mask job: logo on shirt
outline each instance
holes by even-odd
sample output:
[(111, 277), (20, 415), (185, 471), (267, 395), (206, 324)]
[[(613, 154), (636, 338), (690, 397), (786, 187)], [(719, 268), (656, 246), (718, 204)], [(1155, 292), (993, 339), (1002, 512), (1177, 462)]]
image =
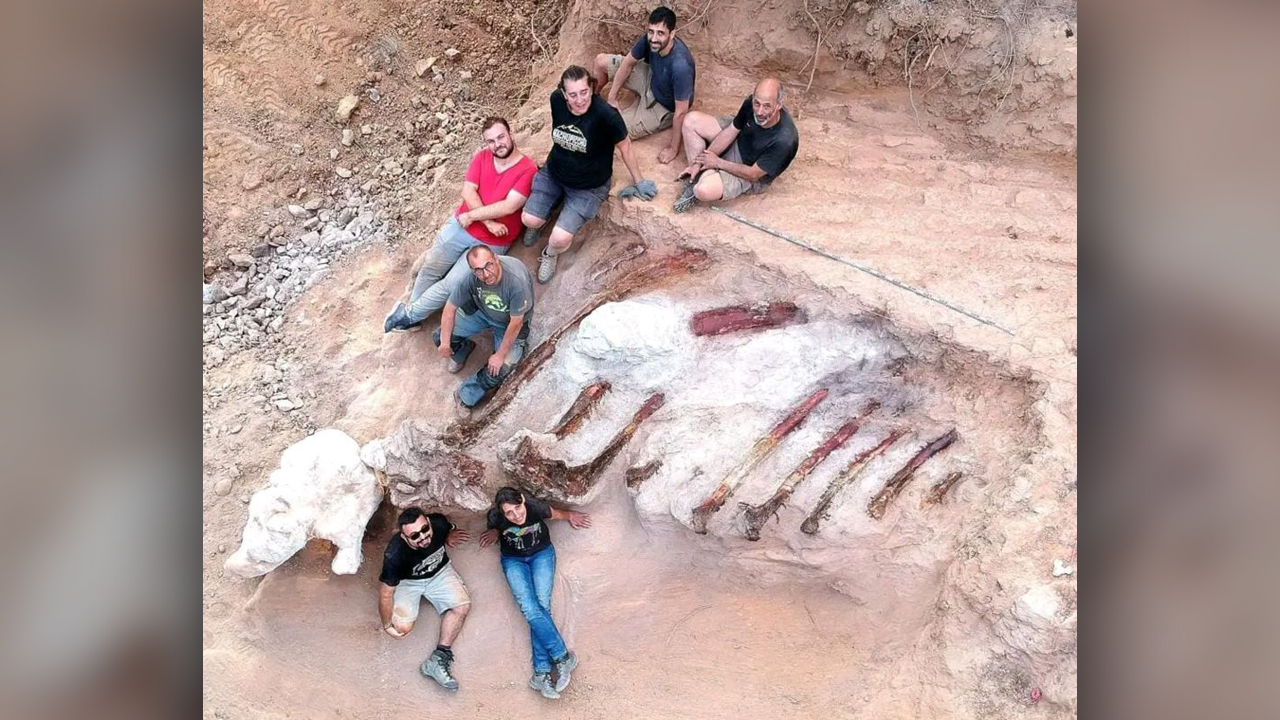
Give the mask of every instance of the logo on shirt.
[(442, 547), (424, 559), (415, 566), (411, 572), (411, 576), (416, 577), (433, 572), (442, 564), (446, 548)]
[(536, 545), (539, 541), (541, 533), (542, 523), (537, 523), (523, 528), (517, 527), (508, 527), (503, 533), (507, 541), (515, 551), (523, 551)]
[(587, 139), (582, 132), (581, 129), (574, 125), (562, 125), (553, 129), (552, 134), (552, 138), (555, 144), (569, 151), (583, 153), (587, 153)]
[(508, 312), (508, 306), (501, 296), (494, 292), (481, 288), (479, 291), (479, 297), (482, 304), (489, 309), (498, 312)]

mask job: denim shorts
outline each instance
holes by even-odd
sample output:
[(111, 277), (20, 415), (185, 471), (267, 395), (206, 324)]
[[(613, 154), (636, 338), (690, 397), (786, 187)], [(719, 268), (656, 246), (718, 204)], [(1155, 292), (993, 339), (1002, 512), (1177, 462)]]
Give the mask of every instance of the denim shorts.
[(547, 219), (557, 202), (564, 200), (562, 208), (556, 221), (555, 226), (575, 236), (585, 223), (595, 217), (601, 204), (609, 197), (610, 184), (606, 183), (598, 187), (584, 190), (566, 187), (554, 179), (544, 167), (539, 169), (533, 180), (531, 193), (524, 207), (524, 211), (543, 220)]

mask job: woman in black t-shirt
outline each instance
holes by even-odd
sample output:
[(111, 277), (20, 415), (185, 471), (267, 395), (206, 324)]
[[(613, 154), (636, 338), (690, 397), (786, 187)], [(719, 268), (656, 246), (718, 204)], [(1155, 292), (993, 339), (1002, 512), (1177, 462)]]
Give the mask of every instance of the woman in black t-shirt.
[[(534, 674), (529, 685), (547, 698), (556, 699), (570, 682), (570, 674), (577, 664), (576, 656), (568, 650), (551, 616), (550, 607), (556, 558), (545, 520), (567, 520), (574, 529), (590, 528), (591, 518), (585, 513), (559, 510), (514, 488), (504, 487), (496, 493), (493, 507), (487, 513), (488, 530), (479, 538), (482, 548), (499, 541), (501, 566), (514, 597), (530, 627)], [(553, 664), (558, 674), (554, 685), (550, 677)]]

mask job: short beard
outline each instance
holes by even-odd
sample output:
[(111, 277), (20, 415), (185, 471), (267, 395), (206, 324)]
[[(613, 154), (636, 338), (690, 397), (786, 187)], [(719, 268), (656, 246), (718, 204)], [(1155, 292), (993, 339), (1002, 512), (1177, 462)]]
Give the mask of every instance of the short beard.
[(515, 147), (511, 146), (506, 148), (504, 153), (501, 149), (494, 152), (494, 156), (500, 159), (505, 159), (510, 156)]

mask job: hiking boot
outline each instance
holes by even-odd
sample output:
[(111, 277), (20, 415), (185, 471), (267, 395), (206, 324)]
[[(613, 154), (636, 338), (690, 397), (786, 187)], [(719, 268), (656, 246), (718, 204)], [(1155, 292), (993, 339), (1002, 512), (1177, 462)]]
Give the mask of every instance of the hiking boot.
[(526, 227), (522, 234), (522, 244), (526, 247), (533, 247), (539, 241), (540, 228), (536, 228)]
[(406, 307), (404, 303), (398, 303), (391, 313), (387, 315), (384, 321), (384, 333), (388, 333), (394, 331), (400, 332), (420, 329), (422, 322), (411, 322), (408, 317)]
[(451, 356), (446, 367), (447, 371), (452, 374), (456, 374), (462, 370), (469, 356), (475, 347), (475, 343), (469, 339), (464, 341), (467, 346), (466, 350), (461, 360), (456, 359), (457, 353)]
[(531, 688), (540, 692), (542, 696), (548, 699), (559, 699), (560, 695), (553, 685), (550, 673), (535, 673), (531, 678), (529, 683)]
[(454, 405), (454, 413), (456, 418), (463, 421), (467, 421), (471, 419), (472, 411), (472, 407), (468, 406), (461, 400), (460, 388), (453, 393)]
[(562, 692), (570, 683), (572, 671), (577, 667), (578, 661), (575, 654), (570, 650), (563, 658), (555, 663), (555, 667), (557, 672), (557, 679), (554, 688), (557, 693)]
[(558, 256), (547, 255), (545, 252), (539, 256), (538, 261), (537, 281), (541, 284), (547, 284), (555, 275)]
[(446, 690), (454, 691), (458, 690), (458, 683), (451, 673), (450, 667), (454, 657), (451, 651), (438, 648), (421, 664), (420, 671), (422, 675), (433, 680)]
[(674, 213), (683, 213), (688, 211), (698, 202), (694, 190), (694, 183), (687, 181), (678, 197), (674, 202), (672, 208)]

